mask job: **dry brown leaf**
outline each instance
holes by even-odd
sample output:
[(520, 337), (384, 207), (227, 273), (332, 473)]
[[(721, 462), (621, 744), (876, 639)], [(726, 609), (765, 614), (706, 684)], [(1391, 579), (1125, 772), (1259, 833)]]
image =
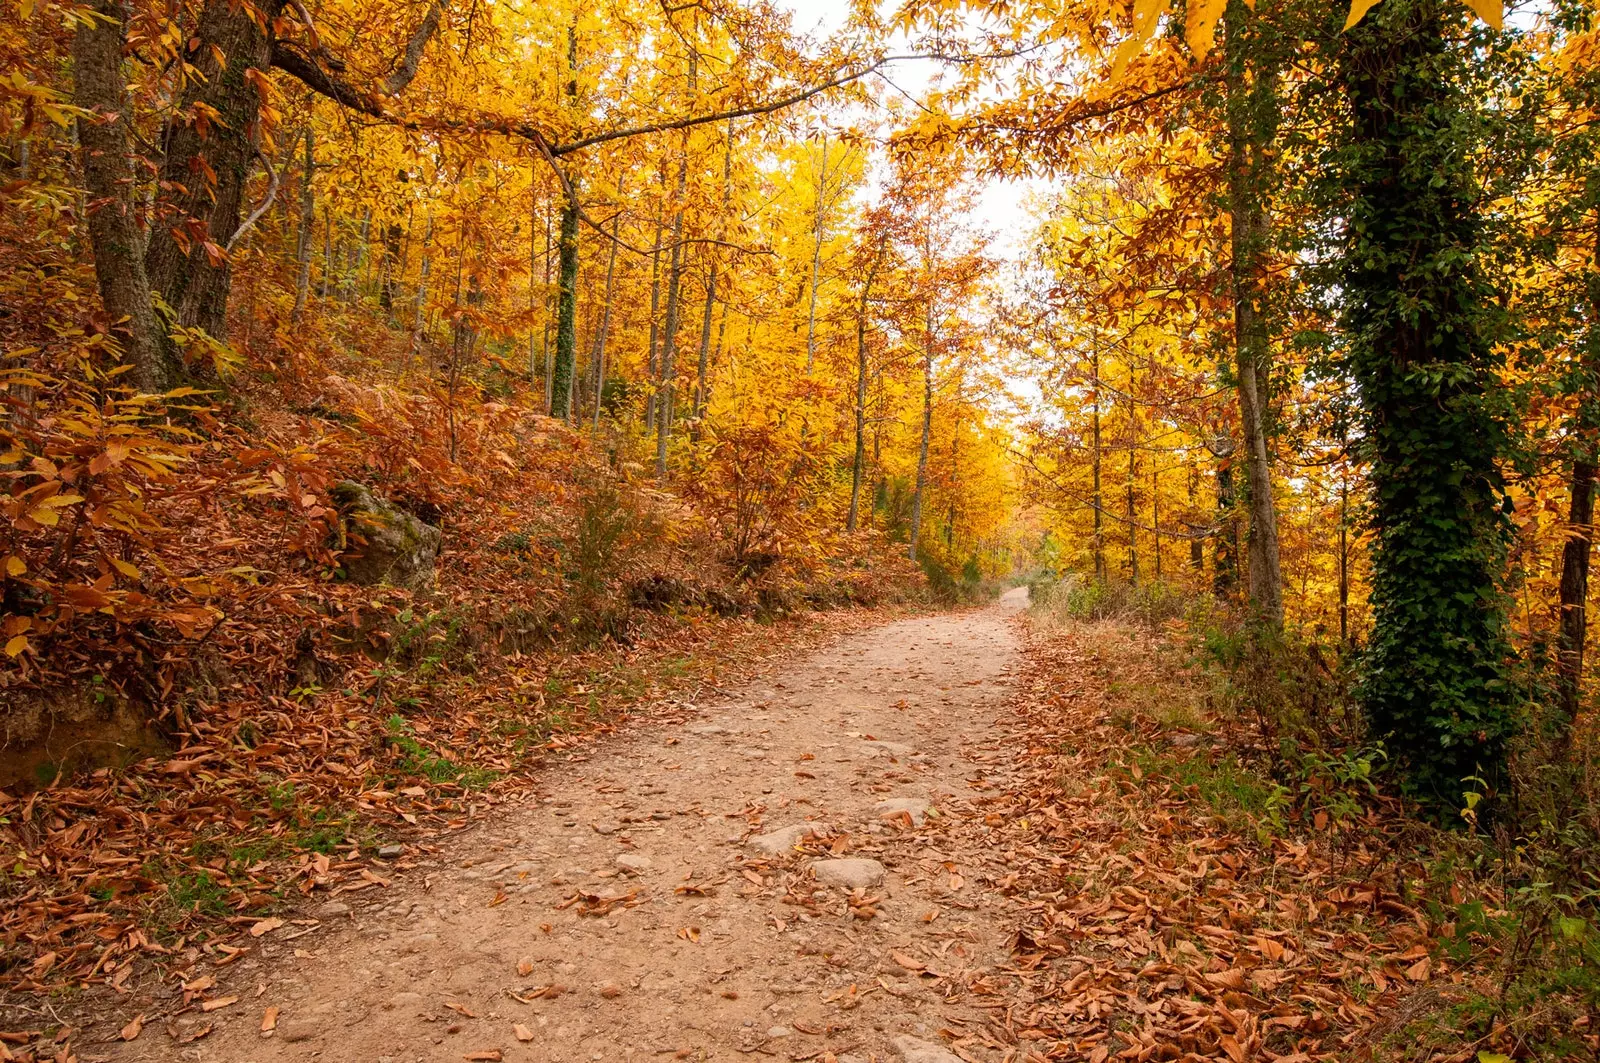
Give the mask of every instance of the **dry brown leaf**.
[(279, 1008), (273, 1006), (265, 1009), (260, 1027), (260, 1032), (270, 1032), (275, 1030), (280, 1012)]
[(141, 1013), (121, 1028), (119, 1035), (122, 1041), (132, 1041), (140, 1035), (144, 1027), (145, 1016)]
[(237, 1003), (240, 998), (236, 995), (229, 996), (203, 1002), (201, 1005), (202, 1012), (210, 1012), (222, 1009)]
[(514, 1027), (514, 1035), (518, 1041), (526, 1043), (535, 1040), (536, 1035), (529, 1027), (521, 1023), (517, 1023)]

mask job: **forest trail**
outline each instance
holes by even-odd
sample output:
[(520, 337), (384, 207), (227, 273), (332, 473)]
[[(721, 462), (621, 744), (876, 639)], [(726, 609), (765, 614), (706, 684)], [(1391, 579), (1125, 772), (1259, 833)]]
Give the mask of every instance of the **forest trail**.
[[(1012, 620), (1027, 598), (1021, 587), (990, 608), (904, 620), (852, 635), (712, 704), (641, 724), (549, 771), (536, 797), (436, 853), (407, 854), (392, 884), (310, 907), (321, 926), (290, 943), (294, 922), (264, 938), (257, 954), (219, 971), (212, 999), (238, 995), (238, 1002), (208, 1013), (190, 1009), (119, 1048), (118, 1060), (273, 1061), (510, 1061), (779, 1059), (937, 1063), (959, 1059), (943, 1045), (986, 1016), (956, 990), (1009, 955), (1012, 902), (989, 889), (1002, 870), (985, 867), (984, 794), (998, 794), (1006, 762), (994, 716), (1006, 703), (1021, 655)], [(887, 875), (855, 891), (825, 878), (879, 870), (872, 863), (824, 864), (840, 859), (879, 862)]]

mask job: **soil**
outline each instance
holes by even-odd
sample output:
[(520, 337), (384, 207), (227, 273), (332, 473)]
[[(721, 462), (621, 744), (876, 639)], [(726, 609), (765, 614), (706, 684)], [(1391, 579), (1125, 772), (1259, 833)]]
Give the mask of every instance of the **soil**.
[(318, 901), (263, 936), (252, 954), (214, 972), (209, 1002), (154, 1020), (132, 1041), (98, 1047), (113, 1060), (242, 1062), (327, 1060), (398, 1063), (473, 1060), (539, 1061), (773, 1058), (846, 1062), (998, 1060), (981, 1033), (991, 1016), (967, 987), (1008, 960), (1017, 904), (997, 891), (1004, 868), (990, 864), (985, 807), (1000, 796), (1010, 769), (998, 727), (1021, 659), (1012, 616), (1026, 601), (1020, 588), (989, 608), (903, 620), (853, 635), (715, 703), (656, 716), (549, 770), (540, 793), (438, 852), (406, 851), (387, 885)]

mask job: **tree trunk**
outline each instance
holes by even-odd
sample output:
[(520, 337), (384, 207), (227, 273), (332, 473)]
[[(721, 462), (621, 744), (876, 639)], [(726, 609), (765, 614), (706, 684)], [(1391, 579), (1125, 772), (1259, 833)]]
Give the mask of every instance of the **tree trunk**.
[(1234, 473), (1235, 444), (1225, 435), (1219, 435), (1210, 446), (1218, 461), (1216, 472), (1217, 494), (1213, 572), (1213, 594), (1220, 601), (1231, 601), (1237, 588), (1239, 546), (1237, 512), (1237, 491)]
[(1107, 576), (1105, 552), (1103, 474), (1103, 449), (1101, 403), (1100, 353), (1097, 330), (1091, 333), (1092, 469), (1092, 495), (1093, 521), (1092, 542), (1094, 569), (1097, 579), (1104, 581)]
[(558, 318), (555, 343), (555, 357), (552, 378), (550, 413), (565, 420), (571, 421), (576, 367), (576, 341), (577, 284), (579, 261), (579, 227), (581, 216), (578, 177), (572, 176), (568, 183), (568, 194), (562, 211), (560, 229), (558, 284)]
[(615, 273), (619, 244), (621, 217), (620, 211), (613, 223), (613, 231), (609, 249), (601, 315), (592, 355), (595, 371), (595, 402), (592, 427), (592, 433), (598, 435), (605, 385), (606, 350), (612, 311)]
[(1231, 278), (1234, 302), (1235, 369), (1246, 460), (1246, 499), (1249, 516), (1247, 545), (1250, 607), (1253, 614), (1273, 628), (1281, 627), (1283, 617), (1280, 555), (1266, 424), (1265, 381), (1270, 378), (1270, 338), (1260, 304), (1268, 225), (1263, 202), (1271, 175), (1268, 159), (1276, 123), (1275, 71), (1261, 69), (1250, 53), (1252, 43), (1244, 31), (1250, 18), (1244, 0), (1229, 0), (1225, 35), (1228, 139), (1227, 179), (1231, 232)]
[(309, 295), (310, 272), (315, 220), (315, 204), (314, 181), (315, 165), (313, 149), (314, 137), (309, 121), (304, 134), (302, 178), (297, 255), (296, 297), (291, 316), (291, 322), (298, 322), (304, 313)]
[(1503, 464), (1510, 434), (1501, 414), (1504, 353), (1491, 333), (1495, 294), (1476, 254), (1485, 246), (1481, 183), (1475, 169), (1483, 118), (1466, 91), (1469, 50), (1456, 42), (1463, 10), (1426, 0), (1386, 0), (1343, 36), (1336, 72), (1350, 120), (1331, 140), (1346, 198), (1340, 278), (1345, 361), (1365, 412), (1363, 450), (1370, 460), (1373, 632), (1366, 649), (1361, 695), (1375, 735), (1384, 739), (1413, 792), (1451, 816), (1460, 806), (1463, 784), (1492, 791), (1505, 779), (1506, 748), (1518, 725), (1502, 580), (1511, 536)]
[(430, 210), (428, 214), (422, 244), (420, 270), (414, 303), (411, 344), (407, 362), (407, 372), (413, 368), (413, 362), (421, 353), (424, 341), (425, 310), (428, 293), (428, 282), (431, 269), (431, 258), (428, 251), (431, 241), (433, 223)]
[(933, 307), (931, 297), (926, 308), (923, 369), (924, 373), (923, 404), (919, 453), (912, 509), (908, 557), (915, 562), (917, 557), (927, 476), (934, 388), (933, 325)]
[(95, 20), (81, 22), (73, 39), (74, 104), (97, 114), (77, 121), (84, 185), (92, 198), (86, 219), (99, 289), (111, 328), (133, 368), (132, 381), (142, 390), (155, 393), (171, 389), (183, 375), (181, 362), (171, 344), (166, 341), (153, 307), (151, 286), (142, 257), (142, 233), (131, 198), (136, 179), (128, 140), (132, 116), (123, 69), (122, 51), (128, 18), (126, 10), (114, 0), (97, 0)]
[(680, 313), (682, 269), (682, 239), (684, 224), (684, 198), (686, 190), (688, 162), (688, 135), (684, 134), (682, 141), (672, 233), (672, 245), (668, 278), (665, 320), (661, 347), (657, 409), (657, 449), (656, 472), (659, 479), (666, 478), (668, 442), (670, 438), (673, 410), (676, 339)]
[(1573, 724), (1580, 712), (1586, 637), (1589, 569), (1595, 535), (1594, 501), (1600, 443), (1600, 220), (1596, 220), (1595, 251), (1589, 279), (1589, 319), (1580, 368), (1579, 405), (1572, 419), (1573, 455), (1569, 497), (1568, 538), (1564, 546), (1559, 594), (1560, 610), (1560, 635), (1558, 669), (1558, 704), (1563, 717), (1558, 743), (1564, 751), (1570, 744)]
[(867, 315), (871, 290), (883, 257), (887, 237), (880, 237), (863, 284), (857, 315), (857, 370), (854, 409), (854, 453), (852, 469), (852, 484), (846, 528), (848, 532), (856, 531), (859, 523), (860, 497), (864, 481), (865, 459), (866, 400), (869, 377), (869, 365), (867, 341)]
[[(646, 401), (644, 430), (647, 438), (654, 430), (658, 397), (655, 388), (658, 377), (660, 338), (661, 256), (661, 243), (664, 232), (664, 214), (659, 204), (656, 214), (655, 232), (651, 255), (651, 287), (649, 333), (646, 373), (649, 390)], [(660, 182), (665, 186), (665, 172), (664, 167)]]
[[(228, 0), (207, 0), (195, 31), (195, 45), (186, 52), (198, 75), (187, 78), (173, 118), (163, 133), (162, 194), (144, 262), (152, 286), (175, 311), (179, 324), (202, 329), (217, 340), (227, 339), (226, 310), (232, 275), (225, 255), (219, 255), (238, 227), (247, 171), (256, 151), (257, 112), (261, 101), (252, 74), (269, 70), (272, 46), (270, 28), (284, 7), (284, 0), (266, 0), (251, 6)], [(191, 220), (203, 230), (202, 240), (186, 233)], [(188, 237), (181, 242), (175, 231)]]
[(807, 352), (806, 371), (810, 373), (814, 367), (815, 353), (816, 314), (819, 283), (820, 261), (825, 232), (824, 217), (828, 163), (828, 140), (825, 134), (822, 143), (822, 155), (815, 203), (814, 236), (811, 266), (806, 348)]

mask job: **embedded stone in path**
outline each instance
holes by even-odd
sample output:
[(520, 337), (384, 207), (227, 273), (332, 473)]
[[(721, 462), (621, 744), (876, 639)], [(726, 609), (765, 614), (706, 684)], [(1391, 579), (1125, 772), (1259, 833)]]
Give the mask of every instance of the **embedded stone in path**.
[(904, 1063), (961, 1063), (960, 1058), (941, 1046), (907, 1035), (899, 1035), (892, 1039), (892, 1045)]
[(816, 880), (821, 884), (838, 886), (848, 889), (860, 889), (876, 885), (882, 882), (886, 872), (885, 866), (876, 860), (861, 858), (840, 858), (814, 861), (811, 867)]
[(638, 853), (626, 852), (617, 856), (614, 862), (621, 871), (632, 874), (637, 874), (649, 869), (651, 865), (651, 861), (648, 857)]
[(789, 852), (814, 829), (813, 825), (802, 823), (781, 828), (777, 830), (750, 838), (748, 842), (750, 847), (768, 856), (779, 856)]
[(910, 816), (913, 826), (920, 826), (933, 811), (931, 804), (927, 799), (910, 797), (884, 799), (875, 805), (874, 812), (880, 818), (895, 816), (903, 812)]
[(891, 741), (874, 740), (862, 742), (863, 749), (868, 756), (881, 756), (885, 755), (895, 758), (904, 758), (912, 755), (916, 752), (913, 746)]

